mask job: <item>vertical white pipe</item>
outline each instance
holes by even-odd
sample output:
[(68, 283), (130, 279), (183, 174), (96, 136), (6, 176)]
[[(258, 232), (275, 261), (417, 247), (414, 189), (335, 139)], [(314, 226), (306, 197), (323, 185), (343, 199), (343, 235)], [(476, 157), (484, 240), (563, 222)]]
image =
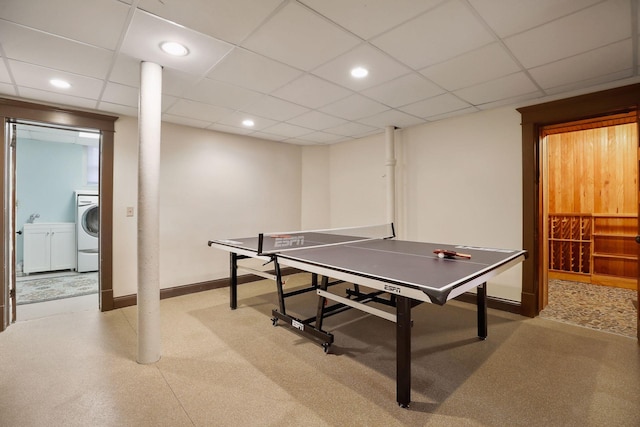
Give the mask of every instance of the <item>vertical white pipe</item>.
[(162, 68), (157, 63), (141, 62), (141, 82), (139, 100), (139, 153), (138, 176), (138, 234), (137, 238), (138, 254), (138, 290), (137, 295), (138, 341), (137, 362), (143, 364), (157, 363), (161, 356), (160, 315), (159, 258), (159, 189), (161, 121)]
[(387, 195), (387, 223), (395, 223), (396, 201), (395, 167), (397, 162), (395, 156), (395, 126), (386, 126), (385, 131), (386, 159), (386, 175), (387, 179), (386, 183)]

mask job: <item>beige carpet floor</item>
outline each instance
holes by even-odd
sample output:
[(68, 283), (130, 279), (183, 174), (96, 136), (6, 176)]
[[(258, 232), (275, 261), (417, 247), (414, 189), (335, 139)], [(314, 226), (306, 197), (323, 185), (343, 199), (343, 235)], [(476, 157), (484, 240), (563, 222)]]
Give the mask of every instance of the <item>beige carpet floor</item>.
[[(325, 327), (336, 335), (330, 354), (284, 327), (272, 325), (269, 314), (277, 301), (273, 282), (263, 281), (240, 285), (238, 310), (228, 309), (228, 288), (161, 300), (162, 359), (154, 365), (136, 364), (137, 307), (129, 307), (104, 313), (93, 310), (19, 322), (0, 334), (0, 426), (11, 426), (422, 426), (637, 426), (640, 419), (640, 349), (637, 340), (540, 318), (531, 319), (489, 309), (489, 339), (476, 339), (476, 314), (474, 306), (455, 301), (442, 307), (426, 304), (413, 308), (413, 339), (412, 404), (405, 410), (395, 404), (395, 325), (384, 320), (353, 311), (328, 319)], [(292, 311), (306, 311), (306, 303), (289, 304)], [(297, 282), (289, 280), (286, 287), (293, 289)]]

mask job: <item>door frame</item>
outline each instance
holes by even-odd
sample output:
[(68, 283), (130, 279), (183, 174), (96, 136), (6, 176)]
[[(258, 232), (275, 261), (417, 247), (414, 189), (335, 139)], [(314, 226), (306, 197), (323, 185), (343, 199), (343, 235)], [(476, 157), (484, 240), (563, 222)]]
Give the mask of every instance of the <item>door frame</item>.
[[(113, 310), (112, 265), (113, 193), (114, 130), (114, 124), (118, 117), (14, 100), (0, 97), (0, 122), (3, 130), (0, 135), (0, 183), (3, 205), (13, 212), (15, 208), (15, 200), (10, 200), (11, 196), (7, 191), (9, 186), (7, 180), (15, 180), (15, 176), (8, 176), (7, 166), (11, 160), (5, 157), (9, 154), (6, 126), (12, 121), (19, 120), (32, 121), (72, 128), (87, 128), (99, 130), (101, 134), (99, 178), (100, 198), (100, 223), (101, 227), (100, 246), (100, 288), (99, 293), (100, 311)], [(8, 218), (3, 208), (0, 220), (0, 231), (5, 239), (0, 248), (0, 257), (3, 261), (3, 273), (0, 277), (0, 332), (4, 331), (11, 323), (11, 301), (8, 297), (8, 287), (7, 276), (15, 283), (15, 270), (9, 267), (11, 261), (8, 249), (9, 238), (15, 248), (15, 235), (7, 228)]]
[[(640, 110), (640, 83), (621, 87), (516, 109), (521, 114), (522, 139), (523, 243), (524, 248), (529, 251), (529, 258), (523, 263), (522, 276), (521, 314), (530, 317), (535, 317), (541, 310), (541, 293), (544, 264), (543, 253), (544, 244), (542, 198), (541, 189), (542, 155), (540, 133), (543, 126), (621, 113), (636, 111)], [(640, 313), (638, 313), (638, 326), (640, 326)], [(638, 337), (640, 341), (640, 327), (638, 327)], [(640, 285), (638, 292), (640, 297)]]

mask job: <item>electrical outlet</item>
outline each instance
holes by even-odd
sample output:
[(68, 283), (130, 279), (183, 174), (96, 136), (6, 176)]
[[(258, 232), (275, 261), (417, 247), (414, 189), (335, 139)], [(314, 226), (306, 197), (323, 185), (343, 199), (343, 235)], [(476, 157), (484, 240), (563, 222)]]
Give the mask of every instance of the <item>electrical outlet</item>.
[(134, 208), (132, 207), (127, 207), (126, 210), (126, 216), (129, 217), (133, 217), (134, 215)]

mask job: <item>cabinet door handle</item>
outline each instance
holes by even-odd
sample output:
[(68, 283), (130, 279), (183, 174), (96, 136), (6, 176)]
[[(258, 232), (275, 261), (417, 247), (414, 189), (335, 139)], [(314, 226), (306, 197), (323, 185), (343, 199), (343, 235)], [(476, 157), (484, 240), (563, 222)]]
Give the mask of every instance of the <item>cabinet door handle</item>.
[(639, 243), (640, 245), (640, 235), (637, 235), (635, 238), (636, 243)]

